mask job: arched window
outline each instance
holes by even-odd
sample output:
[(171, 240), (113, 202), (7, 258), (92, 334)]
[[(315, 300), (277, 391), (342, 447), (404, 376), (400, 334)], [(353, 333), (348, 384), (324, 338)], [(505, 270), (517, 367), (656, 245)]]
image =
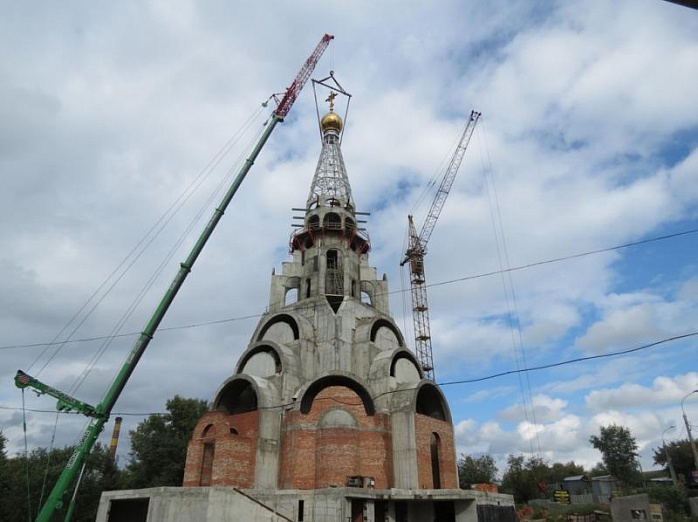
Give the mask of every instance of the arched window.
[(439, 454), (440, 446), (440, 439), (439, 435), (435, 431), (431, 435), (430, 443), (431, 465), (432, 471), (433, 489), (441, 489), (440, 466)]
[(416, 413), (424, 415), (443, 421), (449, 420), (445, 404), (443, 398), (434, 386), (430, 385), (421, 386), (417, 396)]
[(309, 386), (301, 400), (301, 413), (306, 414), (310, 412), (315, 398), (318, 394), (326, 388), (333, 386), (342, 386), (350, 389), (358, 395), (362, 402), (367, 415), (371, 416), (375, 414), (375, 406), (371, 397), (367, 390), (360, 384), (356, 381), (348, 377), (339, 375), (329, 375), (314, 382)]
[(231, 381), (227, 384), (220, 394), (215, 405), (215, 409), (231, 414), (237, 414), (258, 410), (258, 400), (256, 391), (248, 381), (241, 379)]
[(337, 214), (333, 212), (328, 212), (324, 218), (323, 225), (326, 229), (331, 230), (337, 230), (337, 231), (341, 230), (341, 217)]
[(284, 306), (288, 306), (289, 305), (297, 302), (298, 300), (298, 289), (299, 288), (295, 287), (294, 288), (286, 289), (286, 291), (284, 301)]

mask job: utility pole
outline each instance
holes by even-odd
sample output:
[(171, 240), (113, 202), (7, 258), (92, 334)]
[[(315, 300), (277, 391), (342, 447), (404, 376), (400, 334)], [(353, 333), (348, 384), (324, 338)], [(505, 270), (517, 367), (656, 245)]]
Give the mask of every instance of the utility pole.
[(662, 433), (662, 438), (663, 448), (667, 462), (669, 468), (670, 474), (674, 487), (678, 486), (678, 482), (674, 467), (669, 453), (667, 449), (666, 444), (664, 437), (664, 434), (668, 431), (675, 428), (675, 425), (671, 425), (665, 429)]
[(687, 394), (681, 401), (681, 406), (683, 418), (688, 435), (689, 441), (693, 455), (694, 465), (695, 472), (698, 473), (698, 451), (692, 436), (690, 425), (686, 414), (684, 408), (684, 402), (686, 398), (695, 393), (698, 393), (698, 389), (696, 389)]

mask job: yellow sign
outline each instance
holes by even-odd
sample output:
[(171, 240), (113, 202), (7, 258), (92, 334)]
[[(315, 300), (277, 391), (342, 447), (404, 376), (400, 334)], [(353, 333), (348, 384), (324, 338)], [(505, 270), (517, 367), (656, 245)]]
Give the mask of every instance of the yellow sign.
[(570, 496), (568, 491), (564, 490), (556, 490), (554, 493), (554, 498), (556, 502), (563, 504), (570, 504)]

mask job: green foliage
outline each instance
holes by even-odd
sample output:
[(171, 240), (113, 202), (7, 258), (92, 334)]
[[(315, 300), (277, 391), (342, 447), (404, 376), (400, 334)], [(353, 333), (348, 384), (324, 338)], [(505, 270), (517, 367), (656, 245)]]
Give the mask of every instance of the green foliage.
[[(34, 518), (40, 509), (40, 503), (45, 500), (74, 450), (71, 446), (66, 448), (49, 450), (42, 448), (33, 450), (27, 456), (21, 455), (14, 458), (5, 458), (1, 465), (5, 467), (1, 475), (0, 485), (3, 489), (0, 502), (0, 519), (4, 522), (25, 522)], [(92, 522), (95, 518), (101, 492), (106, 489), (115, 489), (118, 479), (118, 472), (110, 458), (106, 447), (96, 444), (87, 459), (85, 471), (76, 500), (76, 508), (71, 522)], [(66, 509), (73, 492), (68, 491), (64, 499)]]
[(495, 480), (498, 470), (493, 457), (489, 455), (482, 455), (479, 457), (474, 457), (470, 455), (464, 455), (462, 454), (458, 461), (458, 465), (459, 486), (463, 489), (469, 489), (472, 484), (485, 483), (491, 483)]
[(539, 457), (533, 456), (527, 459), (522, 455), (509, 455), (507, 461), (507, 468), (503, 476), (501, 487), (501, 492), (512, 494), (517, 504), (522, 504), (534, 499), (547, 495), (547, 484), (550, 477), (550, 469), (546, 463)]
[(637, 459), (638, 453), (637, 443), (627, 427), (612, 425), (601, 427), (599, 436), (593, 435), (589, 440), (593, 447), (600, 451), (605, 468), (617, 479), (626, 484), (632, 484), (640, 479), (640, 473)]
[(196, 424), (200, 418), (207, 410), (207, 404), (204, 400), (183, 398), (177, 395), (166, 403), (168, 413), (161, 415), (151, 415), (139, 424), (136, 429), (130, 431), (131, 443), (130, 461), (125, 472), (124, 485), (128, 488), (138, 488), (162, 486), (181, 486), (183, 478), (187, 445)]
[[(694, 467), (692, 450), (688, 439), (674, 441), (665, 445), (677, 476), (683, 476), (686, 483), (689, 483), (689, 473)], [(653, 457), (654, 463), (665, 467), (668, 473), (669, 468), (665, 452), (663, 447), (659, 447), (654, 449)]]
[(595, 477), (608, 475), (611, 473), (604, 467), (604, 463), (599, 462), (594, 465), (594, 466), (588, 473), (589, 478), (590, 477)]
[(665, 522), (680, 522), (689, 520), (689, 513), (686, 494), (683, 489), (672, 487), (653, 487), (639, 490), (638, 493), (645, 493), (650, 497), (650, 502), (662, 505), (664, 518)]
[(6, 446), (7, 440), (1, 429), (0, 432), (0, 519), (3, 519), (2, 514), (7, 512), (8, 508), (8, 493), (9, 485), (8, 468), (6, 450)]
[(508, 466), (504, 473), (500, 491), (514, 495), (516, 504), (522, 504), (534, 499), (549, 498), (552, 494), (555, 484), (570, 476), (585, 475), (585, 469), (571, 461), (564, 463), (556, 463), (549, 465), (539, 457), (534, 456), (527, 459), (521, 455), (509, 455), (507, 462)]
[(548, 479), (548, 483), (557, 483), (568, 477), (574, 476), (585, 475), (586, 473), (583, 467), (574, 463), (574, 461), (570, 461), (566, 463), (554, 463), (550, 468), (550, 473)]

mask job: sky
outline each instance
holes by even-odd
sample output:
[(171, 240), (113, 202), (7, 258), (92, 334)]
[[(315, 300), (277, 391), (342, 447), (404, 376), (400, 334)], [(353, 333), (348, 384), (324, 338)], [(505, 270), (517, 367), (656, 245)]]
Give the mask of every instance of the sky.
[[(422, 223), (430, 200), (429, 183), (442, 175), (472, 108), (483, 113), (430, 242), (426, 265), (436, 381), (442, 384), (452, 412), (458, 453), (495, 456), (502, 472), (508, 454), (536, 455), (551, 463), (572, 461), (589, 469), (602, 459), (588, 438), (613, 423), (628, 427), (638, 443), (642, 469), (652, 469), (653, 448), (686, 437), (680, 407), (698, 425), (698, 382), (698, 96), (698, 11), (660, 0), (512, 1), (369, 2), (179, 1), (30, 3), (3, 1), (0, 22), (0, 286), (0, 423), (11, 455), (32, 448), (75, 444), (87, 422), (83, 416), (55, 414), (55, 400), (16, 389), (12, 379), (19, 368), (91, 405), (99, 402), (188, 252), (220, 196), (216, 189), (250, 151), (273, 105), (261, 106), (274, 93), (283, 92), (325, 32), (336, 36), (311, 77), (322, 80), (331, 71), (350, 95), (342, 150), (357, 209), (366, 213), (372, 248), (369, 262), (389, 280), (391, 312), (409, 340), (412, 335), (407, 276), (398, 266), (404, 253), (408, 213)], [(124, 420), (119, 449), (120, 465), (128, 460), (128, 431), (176, 395), (209, 400), (233, 370), (268, 302), (270, 277), (287, 260), (293, 209), (304, 206), (320, 150), (315, 99), (322, 100), (309, 81), (285, 121), (278, 125), (204, 250), (115, 407)], [(111, 422), (99, 440), (110, 441)]]

